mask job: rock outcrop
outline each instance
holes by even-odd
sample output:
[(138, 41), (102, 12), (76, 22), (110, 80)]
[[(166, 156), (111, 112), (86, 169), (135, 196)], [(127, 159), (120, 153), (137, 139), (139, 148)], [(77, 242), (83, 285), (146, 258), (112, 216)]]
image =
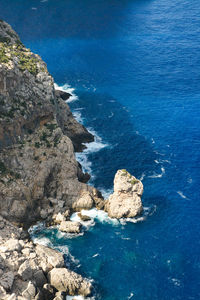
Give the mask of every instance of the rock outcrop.
[(92, 286), (90, 282), (81, 276), (76, 273), (72, 271), (67, 270), (66, 268), (60, 269), (55, 268), (50, 271), (48, 275), (50, 283), (53, 286), (59, 291), (66, 291), (68, 295), (75, 295), (79, 294), (83, 296), (88, 296), (90, 295), (92, 290)]
[(63, 300), (66, 298), (66, 294), (71, 295), (79, 294), (85, 296), (90, 294), (92, 289), (91, 283), (80, 275), (72, 271), (65, 268), (63, 254), (55, 250), (42, 245), (36, 245), (25, 237), (26, 235), (22, 228), (18, 228), (11, 223), (1, 217), (0, 218), (0, 299), (5, 300), (43, 300), (58, 299)]
[(131, 218), (136, 216), (140, 214), (143, 209), (142, 204), (141, 197), (143, 193), (143, 185), (141, 181), (137, 179), (125, 170), (118, 170), (115, 176), (114, 181), (114, 193), (110, 195), (109, 199), (106, 201), (105, 208), (111, 218), (118, 218), (116, 219), (125, 218)]
[[(91, 284), (80, 275), (65, 268), (63, 255), (57, 251), (41, 245), (34, 245), (25, 229), (38, 220), (44, 220), (48, 223), (60, 224), (61, 228), (68, 232), (78, 232), (82, 226), (68, 221), (71, 211), (104, 202), (101, 194), (94, 188), (86, 184), (90, 177), (88, 173), (84, 174), (80, 165), (75, 158), (74, 150), (79, 151), (85, 147), (82, 143), (91, 142), (95, 138), (84, 127), (75, 120), (66, 102), (70, 95), (54, 89), (53, 79), (48, 72), (46, 65), (39, 56), (33, 53), (22, 44), (18, 36), (7, 23), (0, 20), (0, 299), (8, 300), (49, 300), (53, 299), (58, 300), (65, 299), (67, 291), (72, 295), (76, 294), (87, 295), (91, 294)], [(65, 288), (61, 290), (55, 278), (57, 275)], [(83, 194), (87, 194), (88, 199), (80, 200)]]
[[(80, 150), (84, 147), (81, 143), (93, 141), (93, 137), (84, 127), (75, 120), (65, 100), (70, 95), (59, 91), (55, 91), (53, 79), (47, 70), (46, 65), (38, 55), (34, 54), (21, 43), (18, 36), (7, 23), (0, 21), (0, 214), (6, 218), (20, 224), (28, 226), (37, 220), (50, 218), (52, 214), (72, 207), (85, 190), (92, 195), (97, 195), (97, 190), (85, 184), (89, 178), (88, 174), (83, 174), (80, 164), (75, 160), (74, 149)], [(58, 205), (52, 205), (52, 199), (56, 200)]]

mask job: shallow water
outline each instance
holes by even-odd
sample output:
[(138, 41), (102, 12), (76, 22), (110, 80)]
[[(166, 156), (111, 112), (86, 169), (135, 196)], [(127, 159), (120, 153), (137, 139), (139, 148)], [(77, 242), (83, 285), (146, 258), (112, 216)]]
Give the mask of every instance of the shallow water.
[(96, 142), (84, 153), (76, 155), (86, 170), (92, 172), (91, 183), (107, 194), (112, 191), (113, 177), (117, 169), (124, 168), (142, 180), (145, 188), (143, 202), (146, 207), (157, 207), (153, 214), (148, 216), (144, 222), (114, 225), (96, 220), (96, 225), (91, 227), (85, 234), (76, 238), (71, 238), (61, 235), (55, 230), (46, 231), (40, 234), (51, 240), (54, 246), (59, 246), (64, 252), (68, 248), (75, 259), (72, 266), (84, 275), (94, 279), (96, 288), (96, 298), (107, 300), (124, 299), (151, 300), (173, 300), (200, 299), (199, 276), (200, 278), (199, 237), (200, 227), (199, 223), (200, 179), (199, 165), (200, 161), (200, 117), (200, 63), (200, 21), (199, 17), (200, 11), (199, 1), (179, 0), (146, 0), (102, 1), (96, 0), (74, 1), (0, 0), (1, 18), (5, 19), (17, 30), (26, 46), (40, 54), (47, 63), (49, 69), (59, 87), (69, 83), (78, 99), (69, 104), (77, 118), (98, 135)]

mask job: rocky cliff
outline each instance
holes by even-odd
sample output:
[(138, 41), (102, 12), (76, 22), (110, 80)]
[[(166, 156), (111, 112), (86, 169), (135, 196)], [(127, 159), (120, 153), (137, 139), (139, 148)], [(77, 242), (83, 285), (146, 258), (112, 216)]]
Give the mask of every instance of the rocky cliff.
[(95, 196), (99, 193), (84, 183), (88, 180), (88, 175), (83, 174), (80, 166), (77, 162), (74, 155), (74, 148), (79, 151), (84, 147), (81, 143), (93, 141), (93, 137), (84, 127), (75, 120), (68, 106), (64, 100), (70, 95), (55, 90), (53, 79), (47, 69), (46, 65), (38, 55), (34, 54), (21, 43), (18, 36), (7, 23), (0, 21), (0, 214), (6, 218), (17, 223), (21, 223), (27, 226), (41, 218), (41, 210), (43, 218), (53, 213), (52, 199), (58, 199), (61, 208), (65, 209), (72, 206), (84, 190)]

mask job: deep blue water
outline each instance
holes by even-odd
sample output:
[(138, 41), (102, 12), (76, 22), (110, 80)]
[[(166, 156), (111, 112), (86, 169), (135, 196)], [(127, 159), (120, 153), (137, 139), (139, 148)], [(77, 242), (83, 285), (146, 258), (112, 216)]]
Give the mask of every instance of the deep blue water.
[[(125, 168), (139, 178), (143, 176), (144, 192), (143, 201), (145, 206), (156, 206), (156, 211), (143, 222), (116, 227), (99, 222), (83, 236), (73, 239), (59, 238), (55, 231), (46, 232), (55, 245), (67, 245), (81, 266), (74, 266), (79, 272), (95, 280), (97, 295), (101, 300), (124, 300), (128, 299), (145, 300), (179, 300), (200, 299), (200, 222), (200, 170), (200, 48), (200, 4), (198, 0), (97, 0), (51, 0), (47, 1), (29, 0), (0, 0), (0, 17), (8, 22), (16, 29), (25, 45), (42, 56), (55, 80), (60, 85), (67, 83), (74, 87), (79, 100), (70, 104), (75, 113), (80, 109), (85, 125), (94, 129), (108, 146), (98, 151), (89, 154), (88, 159), (92, 164), (93, 184), (104, 190), (111, 190), (114, 174), (118, 168)], [(97, 252), (98, 256), (92, 257)]]

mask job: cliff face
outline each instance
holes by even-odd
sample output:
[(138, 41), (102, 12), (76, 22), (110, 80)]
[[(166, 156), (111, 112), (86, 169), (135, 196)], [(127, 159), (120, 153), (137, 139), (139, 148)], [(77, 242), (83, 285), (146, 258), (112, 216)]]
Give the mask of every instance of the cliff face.
[(59, 91), (55, 91), (52, 77), (48, 72), (45, 64), (39, 56), (34, 54), (21, 43), (18, 36), (7, 23), (0, 21), (0, 214), (15, 222), (28, 225), (41, 217), (41, 211), (43, 211), (43, 217), (55, 212), (52, 206), (53, 199), (59, 201), (60, 208), (65, 209), (72, 206), (82, 192), (86, 190), (93, 196), (98, 195), (97, 191), (84, 183), (88, 177), (83, 174), (79, 165), (75, 159), (74, 150), (80, 150), (84, 147), (81, 143), (93, 141), (93, 137), (85, 128), (74, 119), (68, 106), (63, 99), (63, 95)]

